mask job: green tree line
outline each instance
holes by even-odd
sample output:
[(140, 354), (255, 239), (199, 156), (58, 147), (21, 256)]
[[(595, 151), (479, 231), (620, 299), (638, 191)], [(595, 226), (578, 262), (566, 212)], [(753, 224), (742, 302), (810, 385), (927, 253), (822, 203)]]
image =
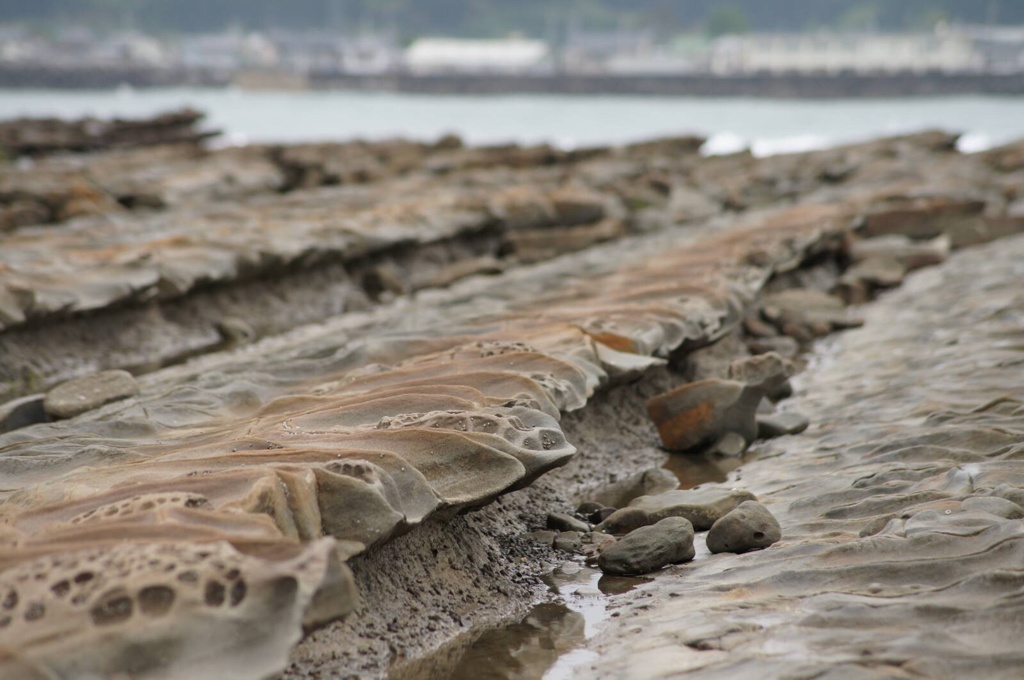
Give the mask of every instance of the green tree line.
[(135, 28), (158, 33), (202, 32), (234, 27), (248, 30), (322, 28), (349, 30), (395, 29), (405, 38), (426, 35), (498, 36), (517, 31), (532, 36), (556, 39), (572, 26), (592, 30), (652, 28), (664, 34), (698, 29), (715, 32), (744, 30), (787, 31), (832, 28), (836, 29), (898, 31), (927, 28), (942, 19), (974, 23), (1024, 24), (1024, 0), (732, 0), (725, 2), (710, 0), (25, 0), (0, 0), (0, 22), (20, 22), (41, 27), (80, 25), (113, 30)]

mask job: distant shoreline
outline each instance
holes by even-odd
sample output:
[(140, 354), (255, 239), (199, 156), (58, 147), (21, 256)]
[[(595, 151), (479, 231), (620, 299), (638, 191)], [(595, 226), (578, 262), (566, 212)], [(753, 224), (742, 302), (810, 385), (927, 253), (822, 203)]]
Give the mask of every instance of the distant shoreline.
[[(907, 97), (970, 94), (1006, 96), (1024, 95), (1024, 73), (924, 72), (915, 73), (765, 74), (720, 75), (701, 73), (661, 75), (607, 74), (582, 75), (556, 74), (528, 75), (498, 74), (445, 74), (423, 75), (400, 73), (365, 75), (319, 71), (305, 78), (289, 74), (275, 74), (255, 79), (261, 89), (353, 90), (444, 95), (551, 94), (568, 95), (646, 95), (661, 96), (801, 98), (805, 99)], [(90, 70), (36, 66), (22, 67), (0, 66), (0, 88), (102, 89), (128, 86), (141, 88), (179, 86), (226, 86), (247, 80), (244, 74), (190, 70), (145, 69), (128, 67)]]

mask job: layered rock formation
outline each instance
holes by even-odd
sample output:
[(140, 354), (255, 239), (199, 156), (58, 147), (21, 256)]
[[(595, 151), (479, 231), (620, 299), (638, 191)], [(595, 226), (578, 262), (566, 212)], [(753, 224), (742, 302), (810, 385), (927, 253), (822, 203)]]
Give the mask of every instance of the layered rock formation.
[[(688, 353), (744, 332), (755, 342), (805, 341), (847, 324), (842, 303), (793, 305), (794, 286), (837, 292), (856, 243), (861, 263), (880, 253), (906, 264), (906, 243), (870, 250), (859, 233), (879, 234), (882, 212), (897, 204), (908, 221), (892, 219), (884, 236), (942, 213), (938, 230), (957, 246), (1017, 227), (1008, 207), (1022, 187), (1020, 170), (992, 170), (990, 158), (957, 155), (947, 135), (921, 135), (798, 157), (700, 159), (686, 140), (569, 155), (515, 149), (471, 151), (449, 141), (418, 149), (356, 185), (332, 169), (273, 185), (280, 193), (199, 191), (155, 210), (121, 200), (116, 212), (55, 225), (21, 227), (4, 236), (0, 256), (1, 371), (11, 396), (101, 368), (134, 368), (140, 391), (66, 420), (23, 426), (31, 399), (3, 412), (10, 431), (0, 436), (0, 597), (0, 670), (6, 678), (126, 673), (142, 677), (263, 677), (281, 670), (301, 632), (351, 613), (359, 600), (348, 565), (398, 537), (451, 518), (525, 486), (579, 454), (558, 425), (563, 414), (585, 408), (592, 395), (670, 363), (684, 380)], [(983, 207), (949, 211), (927, 198), (943, 195), (949, 183)], [(445, 291), (427, 291), (432, 284), (503, 268), (498, 279), (472, 277)], [(306, 148), (274, 153), (311, 168)], [(878, 280), (847, 277), (842, 285), (874, 291)], [(191, 357), (192, 362), (147, 374), (141, 372)], [(244, 341), (287, 331), (250, 347)], [(908, 238), (933, 238), (915, 227)], [(799, 205), (767, 208), (798, 197)], [(336, 181), (339, 187), (297, 189)]]
[(205, 115), (201, 112), (188, 108), (141, 119), (123, 119), (103, 120), (89, 117), (77, 120), (23, 118), (0, 122), (0, 155), (5, 157), (38, 156), (67, 151), (79, 152), (104, 149), (141, 147), (165, 144), (194, 143), (216, 136), (219, 132), (202, 130), (197, 127)]

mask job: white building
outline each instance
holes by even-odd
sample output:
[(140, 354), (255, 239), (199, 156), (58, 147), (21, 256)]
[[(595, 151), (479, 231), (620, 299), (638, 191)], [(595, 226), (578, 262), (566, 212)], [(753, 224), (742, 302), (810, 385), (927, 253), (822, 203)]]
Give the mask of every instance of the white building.
[(549, 60), (550, 53), (547, 44), (542, 41), (515, 37), (495, 40), (479, 40), (436, 38), (427, 38), (416, 40), (405, 51), (404, 60), (407, 70), (417, 74), (458, 73), (525, 73), (541, 70)]
[(837, 73), (844, 72), (867, 73), (918, 72), (934, 71), (957, 72), (976, 70), (983, 66), (970, 40), (963, 36), (942, 32), (931, 34), (754, 34), (746, 36), (727, 36), (716, 41), (712, 49), (711, 68), (715, 73)]
[(986, 70), (999, 73), (1014, 73), (1024, 71), (1024, 26), (964, 26), (953, 29), (959, 34), (971, 40)]

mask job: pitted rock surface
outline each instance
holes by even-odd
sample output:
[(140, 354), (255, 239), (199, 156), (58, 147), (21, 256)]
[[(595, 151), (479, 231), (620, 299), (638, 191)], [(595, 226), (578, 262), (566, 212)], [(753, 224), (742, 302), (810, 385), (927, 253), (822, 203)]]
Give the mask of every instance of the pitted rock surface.
[[(305, 590), (323, 598), (299, 597), (277, 628), (260, 630), (275, 642), (249, 636), (244, 644), (260, 644), (265, 673), (282, 668), (304, 622), (329, 620), (354, 608), (354, 585), (343, 562), (360, 551), (392, 541), (433, 518), (442, 519), (486, 504), (567, 462), (576, 452), (557, 425), (562, 413), (584, 408), (596, 390), (645, 365), (633, 357), (668, 354), (686, 342), (703, 347), (736, 327), (744, 300), (752, 299), (772, 268), (771, 259), (747, 264), (750, 244), (787, 262), (840, 228), (834, 208), (803, 207), (668, 248), (667, 241), (637, 243), (629, 257), (586, 254), (575, 265), (589, 277), (565, 280), (561, 262), (536, 271), (510, 272), (509, 279), (444, 304), (443, 317), (429, 298), (362, 317), (341, 318), (322, 327), (144, 377), (138, 397), (58, 423), (37, 425), (0, 436), (0, 466), (6, 482), (2, 537), (8, 569), (115, 539), (128, 560), (143, 561), (154, 545), (224, 543), (253, 556), (259, 565), (281, 550), (294, 554), (321, 544), (339, 566), (313, 573)], [(168, 645), (181, 645), (180, 665), (199, 675), (213, 673), (213, 662), (166, 630), (201, 631), (216, 625), (219, 609), (176, 607), (147, 627), (127, 626), (108, 644), (81, 637), (91, 655), (72, 654), (82, 673), (108, 673), (127, 666), (124, 649), (137, 649), (160, 677), (182, 677), (183, 671), (159, 661)], [(62, 635), (49, 635), (43, 623), (6, 657), (10, 668), (62, 669), (67, 657)], [(114, 571), (109, 592), (136, 592), (128, 572)], [(554, 542), (575, 552), (582, 543), (567, 535)], [(105, 608), (118, 617), (128, 612), (127, 602)]]
[[(878, 230), (892, 223), (882, 209), (910, 206), (922, 225), (938, 210), (945, 229), (966, 229), (1004, 212), (1014, 173), (950, 151), (946, 135), (920, 135), (762, 162), (745, 156), (701, 160), (672, 142), (574, 155), (543, 147), (476, 150), (395, 143), (286, 152), (250, 149), (184, 160), (155, 181), (160, 192), (123, 194), (118, 220), (102, 213), (113, 205), (100, 199), (64, 225), (15, 227), (0, 247), (1, 377), (14, 393), (32, 393), (108, 362), (147, 369), (193, 360), (139, 377), (139, 395), (59, 422), (37, 424), (0, 434), (0, 581), (8, 588), (0, 676), (263, 677), (283, 670), (302, 631), (387, 602), (357, 606), (355, 582), (379, 584), (394, 576), (380, 560), (403, 561), (403, 546), (419, 545), (424, 580), (434, 568), (426, 542), (444, 544), (502, 583), (493, 555), (445, 534), (449, 522), (467, 532), (473, 524), (462, 515), (533, 483), (578, 454), (561, 426), (564, 414), (585, 411), (598, 393), (669, 365), (685, 366), (687, 353), (734, 339), (761, 291), (769, 283), (778, 303), (766, 316), (775, 332), (802, 335), (850, 324), (839, 298), (786, 292), (806, 264), (843, 258), (859, 219), (871, 212)], [(983, 405), (902, 416), (928, 425), (904, 439), (890, 423), (849, 444), (848, 453), (902, 463), (896, 471), (865, 470), (847, 488), (843, 475), (786, 478), (791, 500), (782, 519), (787, 538), (765, 555), (787, 557), (790, 540), (803, 551), (799, 574), (765, 577), (795, 591), (807, 558), (830, 562), (810, 575), (811, 586), (858, 570), (861, 553), (899, 559), (908, 544), (928, 554), (906, 569), (930, 579), (929, 560), (953, 545), (965, 559), (934, 572), (969, 571), (980, 553), (1012, 554), (1015, 536), (992, 503), (947, 522), (964, 497), (981, 494), (1019, 503), (1011, 454), (1020, 434), (1002, 422), (1017, 404), (987, 397)], [(637, 498), (622, 511), (646, 524), (681, 515), (704, 527), (752, 495), (727, 486)], [(451, 266), (490, 255), (508, 266), (495, 280), (469, 278), (442, 292), (423, 289)], [(677, 185), (705, 194), (714, 219), (677, 228), (668, 203)], [(381, 672), (363, 650), (403, 632), (396, 625), (339, 653), (356, 665), (328, 667), (324, 673)], [(102, 591), (75, 598), (74, 569), (91, 555), (106, 565)], [(948, 191), (951, 184), (987, 208), (986, 215), (913, 198)], [(181, 566), (163, 553), (210, 561), (195, 589), (174, 583)], [(246, 163), (249, 153), (259, 159), (237, 192), (216, 196), (228, 167)], [(837, 529), (830, 552), (806, 542), (794, 519)], [(221, 331), (228, 318), (240, 318), (262, 342), (235, 343)], [(821, 177), (837, 158), (858, 166), (838, 185)], [(755, 624), (745, 623), (711, 638), (733, 645)], [(456, 626), (474, 611), (469, 598), (445, 616)], [(354, 175), (341, 178), (350, 152), (366, 161)], [(47, 363), (38, 358), (73, 341), (75, 350)], [(979, 474), (976, 465), (999, 455), (1008, 460)], [(903, 405), (922, 403), (908, 385)], [(953, 466), (930, 459), (939, 446)], [(172, 353), (154, 338), (180, 341)], [(996, 345), (1012, 355), (1013, 335)], [(740, 219), (713, 206), (747, 211)], [(807, 277), (827, 289), (830, 278)], [(557, 256), (527, 268), (521, 262)], [(816, 423), (824, 409), (807, 409)]]
[(798, 377), (795, 404), (816, 423), (803, 434), (759, 445), (761, 458), (740, 468), (743, 483), (776, 511), (784, 537), (768, 551), (734, 555), (699, 556), (690, 564), (665, 570), (655, 581), (611, 605), (618, 615), (588, 646), (601, 660), (573, 670), (592, 677), (637, 678), (671, 677), (683, 672), (694, 678), (858, 677), (863, 678), (980, 676), (1007, 679), (1019, 676), (1021, 658), (1014, 631), (1022, 615), (1020, 597), (1024, 535), (1016, 508), (1024, 482), (1018, 459), (1024, 435), (1020, 418), (1024, 396), (1018, 370), (1024, 360), (1020, 331), (1024, 316), (1024, 299), (1018, 283), (1023, 274), (1024, 238), (1017, 237), (953, 255), (944, 265), (912, 275), (904, 287), (865, 309), (865, 327), (831, 338), (807, 371)]

